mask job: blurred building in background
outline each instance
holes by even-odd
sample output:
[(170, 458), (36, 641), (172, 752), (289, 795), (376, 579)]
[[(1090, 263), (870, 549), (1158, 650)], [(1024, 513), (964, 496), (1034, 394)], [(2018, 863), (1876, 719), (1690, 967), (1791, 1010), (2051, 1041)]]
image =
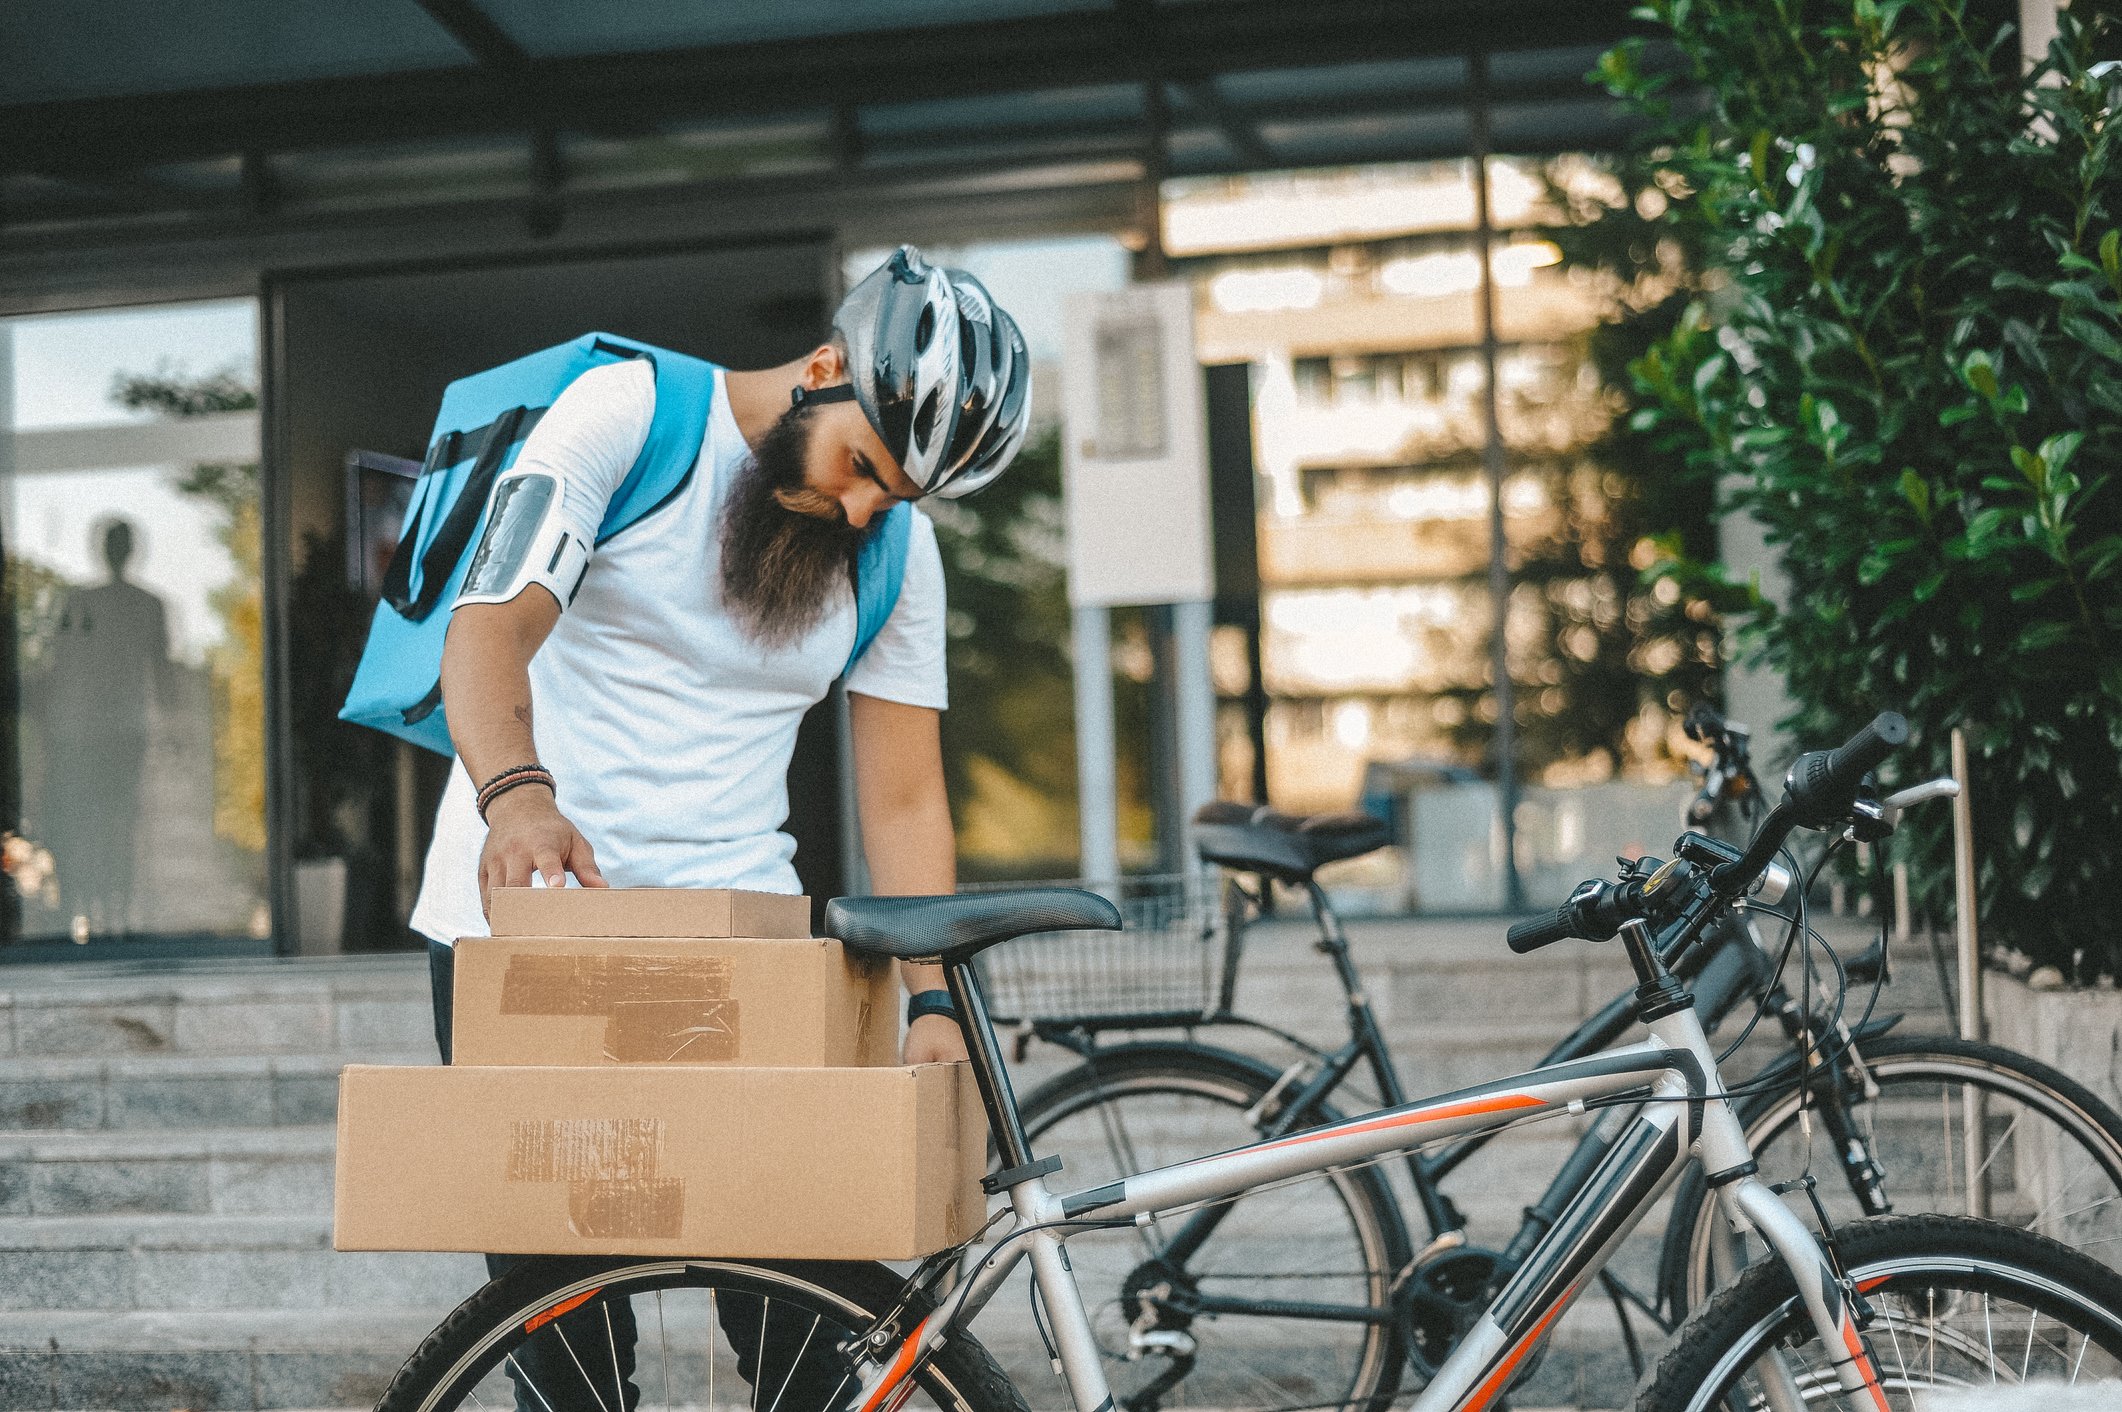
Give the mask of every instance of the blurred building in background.
[[(357, 0), (333, 6), (112, 4), (0, 9), (0, 129), (0, 513), (13, 644), (0, 653), (0, 814), (10, 879), (0, 956), (325, 952), (398, 947), (446, 763), (333, 719), (398, 530), (398, 460), (416, 459), (449, 379), (598, 326), (744, 366), (786, 359), (820, 336), (851, 264), (904, 239), (974, 267), (1020, 319), (1053, 375), (1062, 295), (1156, 277), (1194, 281), (1203, 361), (1251, 368), (1268, 793), (1294, 809), (1383, 801), (1458, 890), (1403, 875), (1375, 889), (1384, 905), (1501, 906), (1513, 863), (1540, 866), (1538, 801), (1523, 789), (1639, 779), (1661, 766), (1659, 637), (1630, 588), (1624, 491), (1585, 449), (1597, 417), (1573, 342), (1594, 310), (1541, 234), (1546, 183), (1623, 137), (1626, 120), (1583, 76), (1629, 24), (1625, 4), (1519, 0), (1449, 13), (1399, 0), (965, 0), (751, 7), (547, 6), (504, 0)], [(1058, 576), (1058, 441), (1044, 436), (1003, 484), (967, 507), (940, 507), (953, 581), (950, 769), (970, 876), (1070, 872), (1075, 833), (1066, 609)], [(791, 782), (800, 869), (820, 896), (857, 881), (839, 716), (827, 707), (807, 725)], [(1116, 624), (1124, 856), (1140, 867), (1159, 858), (1154, 631)], [(1225, 783), (1250, 793), (1256, 756), (1241, 706), (1254, 677), (1242, 631), (1216, 650), (1231, 709)], [(1510, 741), (1492, 667), (1499, 603), (1506, 604)], [(1505, 465), (1490, 465), (1484, 396), (1493, 359)], [(1492, 243), (1494, 338), (1482, 334), (1480, 240)], [(1483, 232), (1472, 172), (1486, 160), (1493, 211)], [(1487, 519), (1500, 473), (1504, 556)], [(1432, 798), (1461, 838), (1416, 817)]]
[[(1166, 188), (1165, 243), (1175, 269), (1196, 285), (1202, 361), (1251, 365), (1260, 487), (1258, 532), (1269, 798), (1299, 813), (1364, 805), (1399, 815), (1409, 846), (1341, 870), (1345, 885), (1369, 887), (1379, 902), (1456, 909), (1501, 905), (1494, 637), (1501, 603), (1525, 796), (1517, 810), (1519, 872), (1577, 859), (1584, 809), (1642, 811), (1662, 830), (1669, 822), (1677, 716), (1712, 667), (1697, 634), (1664, 622), (1632, 581), (1645, 547), (1626, 510), (1633, 487), (1599, 452), (1613, 415), (1585, 342), (1608, 308), (1585, 273), (1568, 269), (1544, 229), (1564, 219), (1555, 197), (1604, 195), (1612, 181), (1588, 154), (1491, 161), (1485, 243), (1472, 162), (1453, 161), (1186, 180)], [(1501, 449), (1503, 575), (1494, 578), (1486, 389), (1492, 362)], [(1226, 791), (1243, 794), (1252, 749), (1226, 709)], [(1226, 695), (1242, 692), (1247, 673), (1240, 646), (1228, 632), (1218, 656)], [(1482, 313), (1484, 242), (1494, 302), (1492, 347)]]

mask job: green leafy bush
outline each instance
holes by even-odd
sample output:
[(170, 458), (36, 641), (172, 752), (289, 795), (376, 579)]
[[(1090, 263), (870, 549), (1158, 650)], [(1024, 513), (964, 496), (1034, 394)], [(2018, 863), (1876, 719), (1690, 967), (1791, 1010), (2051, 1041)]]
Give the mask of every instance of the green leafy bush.
[[(1983, 937), (2088, 979), (2122, 970), (2122, 166), (2116, 163), (2118, 75), (2098, 60), (2117, 40), (2112, 16), (2071, 18), (2040, 68), (2022, 76), (2016, 36), (1963, 0), (1658, 0), (1644, 13), (1666, 25), (1684, 58), (1688, 90), (1649, 70), (1640, 45), (1609, 54), (1601, 74), (1662, 123), (1661, 187), (1681, 193), (1668, 214), (1711, 267), (1701, 296), (1634, 368), (1642, 403), (1633, 426), (1764, 524), (1790, 572), (1787, 604), (1740, 598), (1746, 640), (1786, 677), (1800, 709), (1789, 725), (1805, 743), (1836, 742), (1882, 707), (1904, 710), (1918, 734), (1894, 769), (1903, 780), (1945, 771), (1952, 726), (1970, 731)], [(1916, 901), (1936, 918), (1950, 914), (1949, 817), (1935, 808), (1910, 817), (1898, 846), (1916, 869)], [(1678, 563), (1692, 591), (1705, 582), (1705, 565)]]

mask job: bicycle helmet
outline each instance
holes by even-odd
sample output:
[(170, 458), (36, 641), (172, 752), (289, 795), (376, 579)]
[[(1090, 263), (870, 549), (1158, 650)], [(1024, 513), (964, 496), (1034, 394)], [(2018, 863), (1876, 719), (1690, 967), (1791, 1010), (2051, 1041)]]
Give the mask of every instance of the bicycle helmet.
[(910, 479), (926, 494), (955, 499), (981, 488), (1003, 471), (1024, 441), (1030, 413), (1030, 357), (1019, 329), (971, 273), (927, 264), (912, 245), (903, 245), (850, 292), (834, 316), (834, 329), (846, 346), (852, 389), (870, 423)]

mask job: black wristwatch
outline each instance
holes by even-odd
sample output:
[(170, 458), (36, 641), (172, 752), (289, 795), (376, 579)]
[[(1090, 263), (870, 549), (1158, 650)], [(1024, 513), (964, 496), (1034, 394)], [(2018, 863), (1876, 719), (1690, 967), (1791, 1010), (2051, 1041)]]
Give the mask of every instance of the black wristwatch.
[(948, 990), (928, 990), (909, 994), (905, 1015), (909, 1024), (923, 1016), (940, 1015), (956, 1020), (960, 1014)]

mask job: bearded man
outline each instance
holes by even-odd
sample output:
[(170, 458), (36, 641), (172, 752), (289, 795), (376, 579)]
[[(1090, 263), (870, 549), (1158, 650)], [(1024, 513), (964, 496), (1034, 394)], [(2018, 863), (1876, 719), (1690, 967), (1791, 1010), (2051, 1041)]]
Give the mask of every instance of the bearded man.
[[(846, 666), (858, 627), (852, 572), (863, 535), (899, 502), (966, 494), (998, 476), (1021, 445), (1029, 415), (1030, 357), (1014, 324), (969, 274), (927, 265), (903, 246), (841, 304), (830, 340), (778, 368), (715, 371), (711, 410), (693, 475), (667, 502), (578, 562), (648, 436), (655, 410), (654, 369), (637, 358), (586, 371), (555, 400), (501, 481), (449, 626), (440, 681), (458, 761), (440, 808), (412, 926), (431, 940), (438, 1041), (448, 1059), (450, 943), (486, 933), (485, 902), (492, 887), (529, 885), (715, 887), (798, 893), (785, 782), (799, 723)], [(847, 675), (858, 819), (873, 884), (881, 894), (942, 894), (954, 890), (954, 843), (937, 734), (946, 699), (944, 582), (933, 526), (915, 510), (898, 602)], [(964, 1059), (965, 1050), (938, 966), (907, 965), (906, 1063)], [(550, 1383), (518, 1394), (519, 1405), (561, 1411), (580, 1402), (561, 1349), (542, 1359), (531, 1345), (512, 1375)], [(740, 1310), (722, 1314), (733, 1343), (754, 1343)], [(632, 1329), (617, 1330), (612, 1356), (632, 1372)], [(548, 539), (555, 516), (570, 540)]]

